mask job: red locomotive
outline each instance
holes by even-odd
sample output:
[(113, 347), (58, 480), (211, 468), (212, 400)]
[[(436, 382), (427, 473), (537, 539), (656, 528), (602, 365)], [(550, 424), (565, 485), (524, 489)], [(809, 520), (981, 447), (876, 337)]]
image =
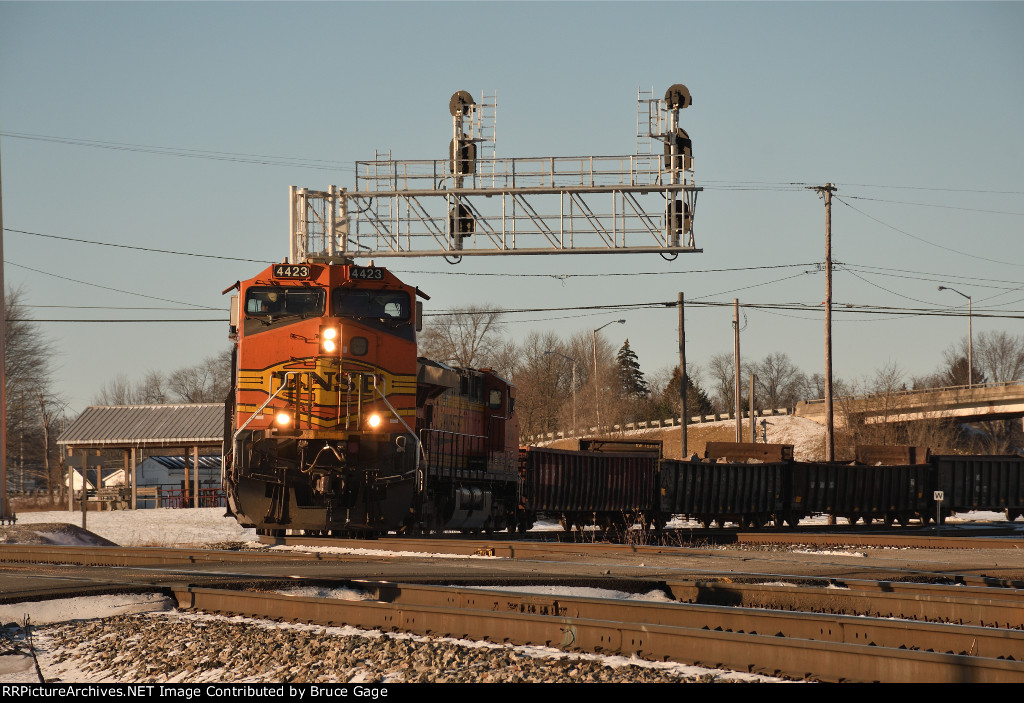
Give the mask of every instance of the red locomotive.
[(231, 308), (236, 361), (227, 443), (230, 448), (226, 481), (230, 507), (243, 525), (256, 528), (260, 534), (373, 534), (393, 530), (501, 530), (515, 520), (518, 503), (517, 438), (513, 386), (492, 372), (453, 368), (417, 357), (416, 335), (423, 307), (415, 299), (423, 294), (381, 267), (316, 261), (273, 265), (252, 279), (240, 282)]

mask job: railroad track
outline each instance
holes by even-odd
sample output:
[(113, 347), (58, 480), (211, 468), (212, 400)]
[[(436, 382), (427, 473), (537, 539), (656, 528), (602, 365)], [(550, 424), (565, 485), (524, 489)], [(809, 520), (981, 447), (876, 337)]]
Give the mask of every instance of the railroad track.
[(656, 543), (647, 539), (619, 542), (607, 542), (597, 538), (590, 540), (584, 538), (535, 541), (524, 539), (493, 538), (417, 537), (386, 537), (370, 540), (324, 537), (288, 536), (281, 537), (259, 536), (260, 543), (270, 546), (341, 547), (356, 549), (384, 549), (415, 552), (443, 552), (470, 555), (501, 556), (511, 558), (533, 557), (542, 554), (586, 550), (610, 554), (676, 554), (703, 549), (700, 544), (779, 545), (802, 545), (824, 547), (951, 549), (1000, 549), (1021, 550), (1024, 546), (1019, 538), (935, 536), (930, 535), (858, 534), (849, 533), (823, 534), (735, 533), (713, 539), (696, 536), (691, 540), (668, 537), (667, 542)]
[[(94, 572), (61, 567), (60, 575), (36, 576), (44, 582), (30, 598), (59, 598), (62, 589), (81, 593), (143, 589), (173, 591), (181, 607), (257, 617), (529, 644), (540, 643), (572, 650), (641, 656), (736, 670), (829, 681), (1024, 681), (1024, 582), (977, 574), (890, 570), (889, 580), (834, 575), (721, 572), (661, 567), (662, 576), (642, 578), (647, 554), (718, 554), (714, 551), (650, 546), (515, 542), (503, 547), (512, 557), (529, 558), (533, 571), (543, 556), (549, 564), (592, 564), (596, 553), (641, 556), (632, 567), (616, 568), (617, 577), (601, 567), (569, 569), (573, 576), (525, 575), (526, 569), (456, 569), (446, 565), (444, 586), (347, 580), (342, 583), (366, 591), (371, 600), (355, 602), (328, 598), (300, 598), (252, 589), (248, 584), (337, 585), (338, 580), (288, 578), (259, 572), (264, 565), (285, 565), (288, 574), (301, 574), (306, 566), (330, 573), (341, 565), (382, 559), (358, 554), (146, 548), (5, 545), (0, 557), (4, 574), (41, 572), (40, 563), (118, 567)], [(653, 603), (510, 592), (538, 582), (634, 591), (660, 589), (675, 602)], [(424, 552), (489, 551), (494, 542), (386, 539), (363, 545)], [(482, 583), (498, 584), (502, 591), (479, 589)], [(942, 583), (896, 582), (905, 578)]]
[[(290, 596), (286, 594), (183, 586), (173, 588), (180, 607), (210, 612), (336, 626), (343, 625), (427, 635), (557, 647), (565, 650), (627, 655), (793, 678), (828, 681), (937, 682), (1024, 682), (1024, 630), (891, 619), (692, 604), (629, 601), (464, 588), (350, 581), (337, 586), (366, 591), (371, 600), (358, 601)], [(1022, 593), (1016, 591), (1004, 604), (1020, 613)], [(672, 592), (686, 590), (684, 584), (668, 585)], [(958, 599), (950, 586), (947, 605)], [(932, 601), (944, 599), (933, 593)]]

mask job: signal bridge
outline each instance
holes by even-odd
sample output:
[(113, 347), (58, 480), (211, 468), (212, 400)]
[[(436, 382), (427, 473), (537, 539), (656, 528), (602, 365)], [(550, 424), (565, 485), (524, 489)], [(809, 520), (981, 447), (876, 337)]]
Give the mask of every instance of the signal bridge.
[[(652, 93), (638, 93), (637, 126), (638, 154), (619, 156), (500, 158), (494, 157), (496, 98), (486, 96), (478, 105), (469, 93), (460, 90), (451, 97), (452, 135), (446, 160), (394, 160), (379, 153), (374, 160), (356, 162), (356, 185), (352, 191), (331, 186), (325, 191), (290, 188), (290, 260), (445, 256), (451, 257), (516, 254), (603, 253), (658, 253), (667, 258), (701, 251), (695, 244), (693, 224), (698, 188), (693, 179), (692, 141), (678, 123), (678, 112), (693, 103), (687, 88), (677, 83), (659, 100)], [(657, 154), (653, 144), (663, 144)]]

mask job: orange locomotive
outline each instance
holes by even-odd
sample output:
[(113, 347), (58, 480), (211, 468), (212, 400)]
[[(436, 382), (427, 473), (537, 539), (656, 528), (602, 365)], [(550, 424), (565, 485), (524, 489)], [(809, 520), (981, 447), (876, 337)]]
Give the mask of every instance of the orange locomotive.
[(243, 525), (257, 528), (259, 534), (374, 534), (392, 530), (501, 530), (516, 519), (519, 486), (516, 462), (518, 429), (514, 414), (514, 388), (492, 372), (456, 368), (417, 358), (416, 334), (422, 308), (415, 297), (427, 297), (381, 267), (312, 260), (305, 263), (273, 265), (251, 280), (240, 282), (232, 306), (232, 332), (237, 357), (226, 441), (229, 448), (226, 486), (231, 510)]

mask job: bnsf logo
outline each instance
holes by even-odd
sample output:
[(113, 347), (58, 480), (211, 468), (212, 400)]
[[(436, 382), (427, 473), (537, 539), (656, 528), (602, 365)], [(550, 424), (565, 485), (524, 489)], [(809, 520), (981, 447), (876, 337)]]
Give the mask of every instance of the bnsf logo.
[[(322, 374), (312, 371), (308, 371), (303, 374), (311, 385), (326, 391), (353, 391), (356, 387), (356, 382), (351, 376), (346, 377), (344, 373), (327, 371)], [(372, 388), (372, 378), (366, 374), (362, 374), (364, 391)], [(273, 376), (283, 383), (287, 372), (275, 372)], [(382, 389), (384, 382), (382, 378), (378, 378), (378, 386)]]

